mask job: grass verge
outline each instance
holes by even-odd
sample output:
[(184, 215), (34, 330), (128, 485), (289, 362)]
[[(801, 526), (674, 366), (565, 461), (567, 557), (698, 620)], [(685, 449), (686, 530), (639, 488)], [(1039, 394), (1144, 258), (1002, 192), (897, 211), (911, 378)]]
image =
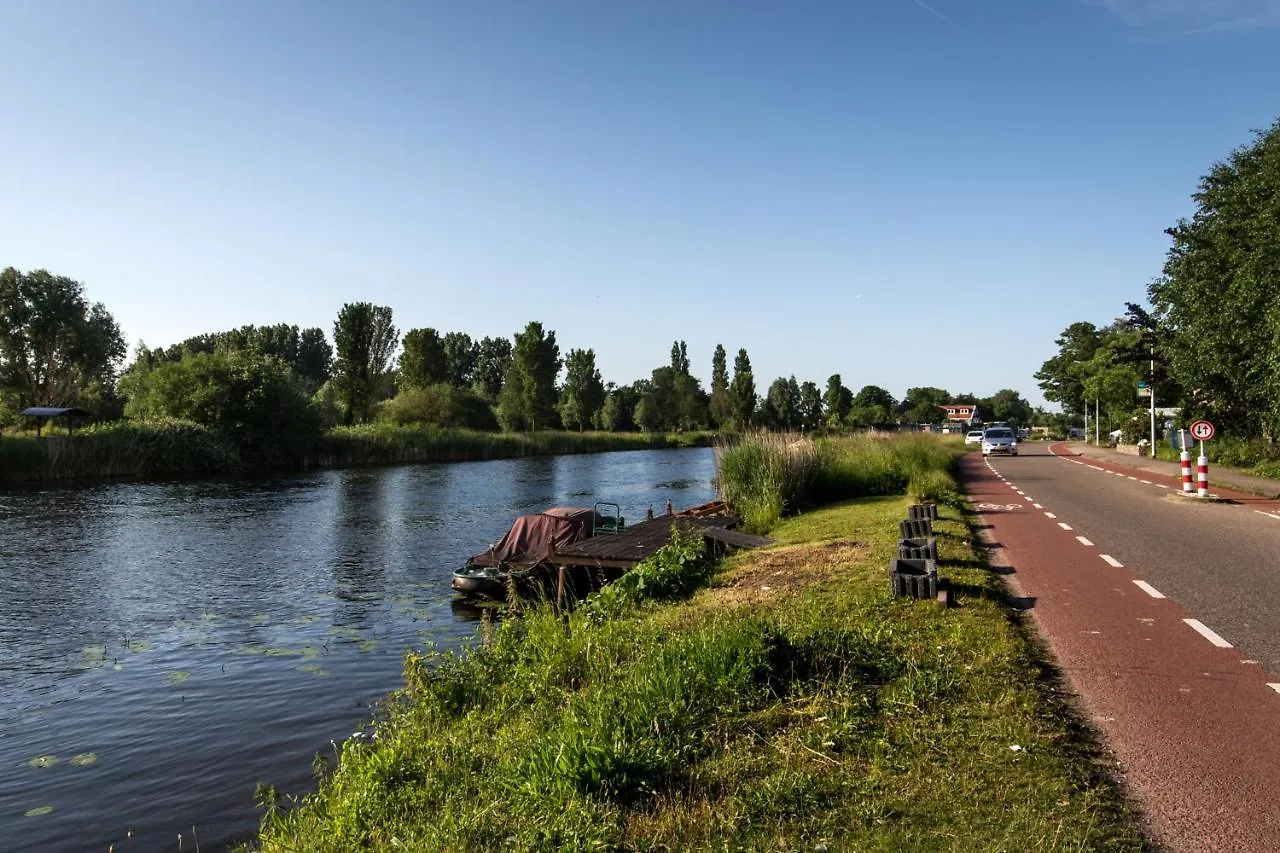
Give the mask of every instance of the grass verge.
[[(459, 850), (761, 850), (1141, 850), (1145, 845), (1091, 738), (1057, 697), (1036, 649), (1004, 605), (1002, 587), (971, 543), (970, 519), (950, 506), (935, 527), (957, 608), (891, 598), (885, 573), (909, 499), (894, 495), (843, 503), (788, 519), (774, 529), (777, 546), (732, 557), (719, 566), (708, 587), (671, 604), (687, 587), (673, 578), (701, 578), (708, 568), (682, 553), (667, 555), (626, 591), (562, 617), (538, 608), (485, 633), (485, 641), (461, 653), (409, 653), (405, 686), (363, 736), (344, 743), (334, 773), (321, 772), (320, 790), (292, 808), (269, 810), (258, 841), (263, 851)], [(648, 587), (662, 590), (657, 599), (636, 594)]]

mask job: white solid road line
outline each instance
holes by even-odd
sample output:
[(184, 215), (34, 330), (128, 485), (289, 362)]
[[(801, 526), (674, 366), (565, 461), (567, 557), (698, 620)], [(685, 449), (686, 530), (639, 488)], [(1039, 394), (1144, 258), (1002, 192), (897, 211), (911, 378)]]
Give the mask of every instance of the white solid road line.
[(1087, 547), (1094, 547), (1094, 543), (1093, 543), (1084, 536), (1077, 536), (1076, 539), (1083, 545)]
[(1198, 620), (1192, 618), (1182, 619), (1185, 623), (1215, 646), (1222, 648), (1232, 648), (1232, 644), (1226, 641), (1221, 637)]
[(1118, 568), (1123, 568), (1123, 564), (1110, 555), (1106, 554), (1099, 554), (1100, 558), (1112, 566)]
[(1045, 516), (1051, 519), (1056, 519), (1057, 517), (1056, 515), (1050, 512), (1046, 511)]
[(1093, 469), (1100, 471), (1105, 471), (1102, 467), (1090, 464), (1087, 466)]
[(1157, 488), (1167, 489), (1170, 487), (1169, 486), (1162, 484), (1156, 484)]
[(1063, 522), (1059, 522), (1059, 527), (1066, 531), (1070, 531), (1074, 529), (1071, 526)]
[(1165, 599), (1166, 597), (1152, 586), (1148, 583), (1142, 580), (1134, 580), (1134, 584), (1136, 585), (1154, 599)]
[(1256, 513), (1261, 514), (1270, 518), (1276, 519), (1280, 519), (1280, 515), (1260, 510), (1255, 510)]

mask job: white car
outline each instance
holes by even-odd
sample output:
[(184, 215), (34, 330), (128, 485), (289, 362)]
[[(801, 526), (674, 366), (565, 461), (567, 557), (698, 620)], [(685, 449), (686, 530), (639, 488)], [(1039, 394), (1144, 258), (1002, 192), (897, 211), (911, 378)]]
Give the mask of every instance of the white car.
[(981, 445), (983, 455), (1002, 454), (1017, 456), (1017, 440), (1012, 429), (1006, 427), (988, 428), (983, 434)]
[(972, 430), (967, 433), (964, 440), (966, 445), (973, 444), (981, 444), (984, 435), (984, 431), (980, 429), (975, 430)]

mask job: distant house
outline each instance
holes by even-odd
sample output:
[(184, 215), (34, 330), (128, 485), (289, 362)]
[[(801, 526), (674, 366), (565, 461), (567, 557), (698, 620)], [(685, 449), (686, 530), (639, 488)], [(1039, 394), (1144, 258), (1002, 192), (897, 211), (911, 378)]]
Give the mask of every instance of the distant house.
[(967, 428), (972, 425), (982, 422), (977, 406), (973, 404), (947, 404), (939, 408), (944, 412), (947, 427)]

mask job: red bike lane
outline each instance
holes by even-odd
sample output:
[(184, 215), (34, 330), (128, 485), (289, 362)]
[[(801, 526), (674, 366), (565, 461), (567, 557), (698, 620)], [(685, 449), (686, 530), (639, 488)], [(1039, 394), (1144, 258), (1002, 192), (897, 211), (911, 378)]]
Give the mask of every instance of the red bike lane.
[(1071, 529), (1048, 513), (1036, 508), (979, 455), (973, 453), (961, 461), (962, 479), (996, 550), (992, 564), (1004, 568), (1011, 591), (1032, 614), (1065, 679), (1120, 764), (1121, 775), (1146, 816), (1151, 840), (1175, 850), (1280, 851), (1280, 679), (1243, 657), (1206, 626), (1111, 557), (1082, 546)]

